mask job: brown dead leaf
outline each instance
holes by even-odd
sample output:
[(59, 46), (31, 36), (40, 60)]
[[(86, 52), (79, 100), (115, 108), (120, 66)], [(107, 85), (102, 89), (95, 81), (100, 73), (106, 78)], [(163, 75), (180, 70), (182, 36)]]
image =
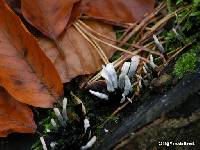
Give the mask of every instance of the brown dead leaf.
[(74, 3), (75, 3), (80, 0), (32, 0), (34, 1), (28, 0), (21, 0), (21, 3), (22, 13), (28, 22), (34, 26), (43, 33), (52, 39), (56, 39), (64, 29), (66, 26), (71, 14), (71, 11), (73, 7)]
[(38, 107), (51, 107), (53, 103), (61, 97), (63, 93), (63, 89), (61, 81), (58, 74), (56, 70), (50, 61), (45, 55), (39, 47), (37, 41), (33, 37), (26, 29), (20, 20), (8, 7), (3, 0), (0, 0), (0, 15), (1, 13), (0, 22), (0, 83), (8, 92), (11, 95), (18, 101)]
[[(61, 58), (58, 52), (58, 50), (53, 42), (53, 41), (43, 38), (39, 38), (39, 43), (41, 47), (49, 58), (52, 61), (60, 75), (63, 82), (63, 83), (68, 82), (73, 78), (79, 75), (83, 75), (93, 73), (100, 69), (102, 64), (102, 61), (99, 55), (93, 46), (72, 26), (58, 39), (59, 44), (61, 47), (64, 53), (65, 57), (65, 60)], [(112, 26), (97, 22), (92, 21), (86, 23), (95, 30), (95, 31), (104, 35), (111, 38), (111, 39), (115, 40), (115, 34), (112, 29)], [(102, 44), (99, 44), (102, 48), (107, 56), (111, 57), (114, 52), (115, 51), (111, 48)], [(106, 39), (107, 42), (112, 43), (114, 43), (107, 40)]]
[(80, 5), (79, 8), (81, 13), (93, 18), (104, 21), (109, 22), (116, 24), (125, 23), (131, 23), (136, 21), (140, 21), (143, 17), (144, 19), (145, 14), (150, 13), (152, 10), (153, 12), (154, 4), (155, 0), (82, 0)]
[(36, 126), (33, 118), (33, 114), (30, 108), (25, 104), (21, 103), (17, 101), (13, 98), (1, 87), (0, 88), (0, 137), (5, 137), (9, 134), (13, 132), (26, 133), (34, 133), (36, 129)]
[(21, 14), (21, 0), (5, 0), (7, 3), (12, 9), (13, 10), (18, 13)]

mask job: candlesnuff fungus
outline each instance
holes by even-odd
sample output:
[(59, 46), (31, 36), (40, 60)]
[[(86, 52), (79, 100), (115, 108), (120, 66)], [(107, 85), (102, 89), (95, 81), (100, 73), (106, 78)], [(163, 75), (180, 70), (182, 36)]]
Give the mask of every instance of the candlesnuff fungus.
[(125, 62), (122, 67), (121, 70), (121, 75), (120, 73), (119, 78), (118, 85), (121, 90), (122, 89), (124, 88), (125, 81), (125, 77), (128, 73), (130, 66), (130, 62)]
[(67, 110), (66, 112), (67, 102), (67, 98), (64, 98), (63, 101), (63, 112), (62, 110), (63, 117), (65, 121), (68, 121)]
[(88, 118), (85, 118), (84, 120), (84, 124), (85, 134), (87, 130), (90, 126), (90, 123)]
[(128, 77), (131, 78), (132, 78), (136, 71), (140, 61), (140, 58), (137, 54), (135, 57), (134, 55), (131, 59), (131, 63), (130, 68), (128, 73)]
[(102, 66), (103, 68), (101, 72), (101, 76), (106, 80), (107, 86), (107, 90), (110, 92), (116, 91), (115, 90), (118, 86), (117, 79), (117, 75), (114, 67), (112, 63), (107, 64), (105, 67), (104, 65)]
[(108, 95), (98, 92), (97, 92), (90, 90), (88, 91), (93, 95), (94, 95), (99, 98), (102, 99), (108, 100)]
[(164, 47), (163, 46), (159, 41), (156, 35), (153, 35), (153, 38), (155, 43), (157, 47), (160, 51), (161, 53), (165, 53)]
[(47, 150), (47, 147), (45, 141), (43, 137), (40, 137), (40, 140), (42, 144), (43, 150)]
[(153, 55), (151, 53), (149, 57), (150, 57), (150, 65), (154, 70), (157, 66), (156, 64), (155, 66)]
[(120, 103), (123, 103), (124, 102), (127, 95), (131, 92), (132, 88), (131, 82), (128, 76), (126, 74), (125, 76), (125, 80), (124, 91), (122, 95), (122, 99), (121, 99)]
[[(82, 137), (85, 140), (83, 140), (79, 138), (75, 138), (76, 140), (78, 139), (79, 141), (82, 140), (81, 144), (85, 144), (83, 141), (87, 140), (88, 142), (87, 144), (83, 146), (79, 145), (81, 149), (87, 149), (92, 147), (92, 146), (96, 140), (96, 136), (93, 136), (93, 138), (91, 138), (92, 133), (91, 128), (90, 122), (89, 119), (86, 114), (86, 111), (85, 107), (82, 102), (77, 96), (75, 99), (75, 102), (76, 106), (79, 105), (82, 107), (81, 110), (82, 115), (78, 114), (80, 118), (81, 126), (83, 123), (82, 129), (83, 127), (84, 131), (81, 131)], [(54, 132), (58, 130), (58, 131), (62, 130), (62, 131), (70, 128), (71, 122), (70, 124), (69, 119), (67, 115), (67, 98), (64, 98), (62, 108), (53, 108), (56, 117), (55, 119), (51, 118), (51, 125), (53, 126), (54, 130)], [(47, 150), (47, 146), (46, 144), (43, 137), (40, 137), (40, 140), (42, 144), (43, 150)], [(52, 141), (48, 146), (50, 146), (51, 149), (56, 149), (56, 145), (59, 144), (55, 142), (57, 141)], [(60, 110), (62, 110), (62, 114), (61, 112)], [(74, 143), (72, 144), (76, 144), (78, 143)], [(49, 132), (51, 132), (50, 129)], [(73, 130), (72, 133), (74, 132)], [(72, 92), (71, 94), (73, 94)], [(75, 96), (74, 94), (73, 96)]]
[(53, 108), (53, 109), (58, 120), (62, 126), (66, 126), (64, 125), (66, 124), (61, 114), (59, 109), (57, 108)]
[(175, 28), (172, 28), (172, 30), (175, 34), (177, 39), (181, 42), (183, 42), (184, 41), (182, 36), (177, 32)]
[(57, 125), (54, 119), (52, 117), (51, 121), (51, 125), (55, 128), (57, 128)]
[(97, 136), (93, 136), (88, 143), (80, 148), (82, 150), (86, 150), (92, 147), (94, 143), (95, 143), (97, 138), (95, 137)]
[[(133, 77), (136, 71), (140, 61), (140, 57), (138, 56), (134, 56), (131, 58), (131, 62), (125, 62), (122, 67), (121, 70), (121, 74), (120, 72), (119, 78), (117, 78), (117, 74), (114, 68), (114, 67), (113, 63), (110, 63), (105, 66), (103, 66), (103, 68), (101, 72), (101, 76), (106, 80), (107, 88), (108, 92), (113, 92), (117, 89), (119, 89), (123, 90), (121, 102), (122, 103), (125, 101), (126, 97), (131, 91), (132, 89), (131, 80)], [(95, 91), (89, 90), (90, 93), (95, 96), (101, 99), (103, 99), (108, 100), (109, 96), (103, 93), (102, 93)]]
[(57, 147), (55, 146), (59, 143), (54, 142), (51, 142), (50, 145), (50, 146), (53, 150)]

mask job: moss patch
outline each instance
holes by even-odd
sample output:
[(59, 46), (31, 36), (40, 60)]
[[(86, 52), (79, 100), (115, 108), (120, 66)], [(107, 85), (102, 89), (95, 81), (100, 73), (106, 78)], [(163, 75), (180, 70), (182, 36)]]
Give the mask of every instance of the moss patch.
[(193, 72), (195, 70), (196, 66), (197, 59), (196, 54), (197, 53), (190, 52), (188, 53), (186, 53), (181, 56), (177, 61), (175, 65), (174, 71), (174, 75), (175, 73), (176, 77), (181, 78), (186, 74), (190, 72)]

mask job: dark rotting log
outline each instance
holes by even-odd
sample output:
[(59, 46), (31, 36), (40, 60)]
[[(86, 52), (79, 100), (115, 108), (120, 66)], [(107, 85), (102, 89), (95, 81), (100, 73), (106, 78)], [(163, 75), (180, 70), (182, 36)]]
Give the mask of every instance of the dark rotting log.
[(172, 89), (166, 94), (162, 96), (157, 98), (153, 101), (148, 104), (145, 104), (140, 107), (137, 112), (130, 116), (121, 124), (119, 128), (118, 128), (110, 134), (109, 134), (100, 142), (95, 146), (95, 149), (104, 150), (110, 149), (112, 148), (118, 143), (124, 139), (132, 133), (136, 132), (139, 129), (149, 124), (163, 115), (174, 109), (176, 107), (185, 102), (188, 97), (193, 94), (198, 92), (200, 89), (200, 66), (199, 66), (195, 73), (187, 75)]

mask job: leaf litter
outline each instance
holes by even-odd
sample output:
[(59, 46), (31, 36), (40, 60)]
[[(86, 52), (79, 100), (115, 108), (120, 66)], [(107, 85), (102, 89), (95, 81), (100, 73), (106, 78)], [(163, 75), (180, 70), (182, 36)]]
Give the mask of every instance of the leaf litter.
[[(117, 99), (117, 103), (124, 103), (112, 113), (111, 118), (124, 108), (138, 96), (144, 87), (149, 87), (151, 83), (151, 79), (159, 75), (165, 64), (175, 57), (177, 51), (168, 53), (163, 46), (165, 41), (159, 35), (162, 29), (172, 17), (188, 8), (183, 7), (169, 14), (165, 14), (159, 13), (166, 8), (166, 3), (161, 3), (154, 9), (154, 0), (144, 0), (140, 1), (132, 0), (107, 0), (103, 1), (81, 0), (72, 0), (68, 1), (62, 0), (57, 1), (53, 0), (37, 1), (31, 2), (27, 0), (20, 0), (21, 7), (18, 6), (19, 0), (7, 0), (10, 7), (17, 12), (18, 16), (26, 18), (21, 22), (19, 17), (10, 10), (4, 0), (0, 0), (0, 10), (1, 14), (7, 14), (0, 18), (1, 33), (0, 42), (1, 63), (0, 72), (0, 83), (2, 87), (1, 94), (0, 108), (6, 107), (0, 110), (0, 120), (7, 120), (8, 124), (13, 120), (9, 117), (5, 117), (6, 113), (14, 106), (21, 111), (26, 111), (26, 115), (18, 118), (18, 111), (14, 113), (20, 125), (14, 124), (5, 128), (5, 124), (1, 124), (0, 136), (6, 136), (12, 132), (29, 133), (35, 132), (36, 126), (34, 122), (32, 112), (28, 105), (39, 107), (52, 107), (54, 102), (59, 102), (54, 108), (56, 118), (51, 118), (52, 129), (48, 131), (51, 137), (53, 133), (60, 134), (58, 131), (67, 131), (62, 136), (66, 138), (71, 137), (69, 140), (60, 145), (55, 141), (45, 143), (47, 137), (40, 137), (44, 149), (66, 146), (75, 146), (75, 148), (88, 149), (97, 141), (96, 133), (91, 130), (90, 118), (82, 101), (74, 94), (70, 95), (75, 99), (74, 108), (78, 117), (77, 125), (72, 124), (74, 120), (67, 108), (67, 103), (66, 98), (62, 101), (64, 95), (63, 90), (63, 85), (80, 75), (89, 75), (91, 78), (86, 77), (86, 81), (81, 83), (83, 88), (89, 91), (96, 96), (112, 101), (112, 96), (121, 95)], [(118, 41), (113, 29), (113, 25), (124, 28), (124, 32)], [(101, 82), (100, 86), (104, 85), (109, 90), (95, 91), (91, 90)], [(30, 33), (23, 24), (24, 23), (30, 28), (36, 28), (41, 34)], [(116, 50), (121, 53), (114, 62), (110, 62), (110, 58), (116, 54)], [(101, 74), (112, 63), (112, 67), (107, 73)], [(110, 119), (106, 119), (102, 125), (103, 127)], [(183, 48), (180, 48), (178, 52), (182, 52)], [(59, 106), (63, 102), (63, 109)], [(106, 79), (101, 81), (102, 76)], [(180, 35), (177, 31), (175, 35)], [(116, 72), (110, 76), (113, 71)], [(34, 27), (30, 27), (29, 23)], [(180, 40), (180, 36), (176, 37)], [(172, 54), (172, 58), (168, 59)], [(101, 71), (103, 65), (105, 65)]]

